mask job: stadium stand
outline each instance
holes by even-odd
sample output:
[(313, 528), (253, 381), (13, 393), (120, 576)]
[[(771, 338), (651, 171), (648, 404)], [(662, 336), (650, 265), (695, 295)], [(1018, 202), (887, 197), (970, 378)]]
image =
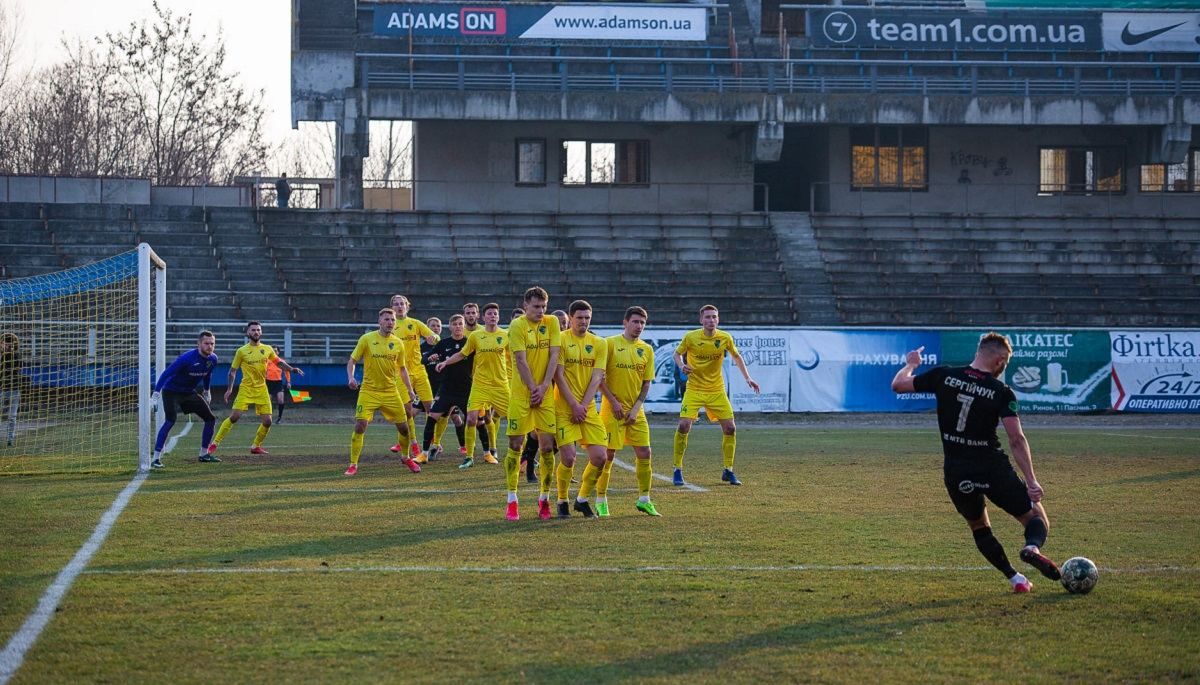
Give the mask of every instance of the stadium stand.
[(849, 325), (930, 325), (1197, 326), (1200, 316), (1200, 219), (988, 217), (950, 218), (937, 216), (869, 217), (828, 215), (813, 217), (814, 235), (831, 282), (841, 323)]

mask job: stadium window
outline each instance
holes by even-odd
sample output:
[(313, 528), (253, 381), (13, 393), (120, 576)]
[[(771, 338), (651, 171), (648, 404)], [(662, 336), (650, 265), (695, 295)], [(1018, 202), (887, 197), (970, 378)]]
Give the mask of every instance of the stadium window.
[(1189, 151), (1184, 161), (1176, 164), (1147, 164), (1141, 166), (1140, 183), (1140, 190), (1145, 193), (1164, 192), (1200, 192), (1200, 149), (1194, 148)]
[(915, 126), (894, 126), (872, 127), (851, 127), (850, 134), (851, 156), (851, 187), (855, 190), (928, 190), (928, 133), (926, 128)]
[(639, 185), (649, 183), (649, 142), (645, 140), (615, 140), (605, 141), (563, 140), (560, 161), (560, 176), (562, 185)]
[(546, 144), (545, 139), (516, 139), (516, 185), (546, 185)]
[(1039, 194), (1069, 194), (1124, 193), (1124, 149), (1115, 148), (1041, 148), (1040, 153)]

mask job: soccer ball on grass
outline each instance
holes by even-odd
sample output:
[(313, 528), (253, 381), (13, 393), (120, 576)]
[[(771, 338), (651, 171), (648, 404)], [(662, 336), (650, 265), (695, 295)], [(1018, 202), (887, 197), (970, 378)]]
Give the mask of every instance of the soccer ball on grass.
[(1061, 583), (1068, 592), (1074, 594), (1087, 594), (1094, 588), (1098, 579), (1098, 571), (1096, 565), (1090, 560), (1084, 557), (1073, 557), (1064, 562), (1060, 568), (1061, 574)]

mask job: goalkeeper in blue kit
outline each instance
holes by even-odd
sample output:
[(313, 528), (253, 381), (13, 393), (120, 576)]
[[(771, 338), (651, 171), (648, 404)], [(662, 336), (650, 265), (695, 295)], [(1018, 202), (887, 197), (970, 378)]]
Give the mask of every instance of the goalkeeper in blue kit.
[(206, 453), (213, 436), (216, 419), (209, 406), (210, 396), (211, 374), (219, 362), (215, 352), (215, 336), (209, 330), (199, 332), (196, 348), (182, 354), (159, 376), (151, 401), (156, 404), (161, 399), (165, 420), (157, 435), (151, 467), (157, 469), (164, 468), (161, 459), (165, 442), (176, 421), (178, 412), (194, 414), (204, 422), (199, 459), (203, 462), (218, 462), (218, 458)]

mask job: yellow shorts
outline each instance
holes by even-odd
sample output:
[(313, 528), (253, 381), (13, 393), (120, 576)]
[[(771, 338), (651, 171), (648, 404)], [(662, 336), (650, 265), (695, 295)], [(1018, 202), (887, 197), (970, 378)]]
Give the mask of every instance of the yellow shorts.
[(252, 404), (255, 408), (256, 415), (272, 415), (272, 406), (268, 389), (264, 386), (260, 388), (251, 388), (243, 385), (240, 386), (234, 401), (233, 410), (243, 411), (247, 410)]
[(433, 401), (434, 397), (427, 373), (423, 365), (414, 370), (413, 368), (408, 369), (411, 383), (419, 401), (426, 403), (427, 407)]
[(492, 409), (496, 410), (502, 417), (507, 412), (509, 401), (509, 392), (507, 388), (490, 388), (472, 385), (466, 409), (468, 411), (478, 411), (481, 415)]
[(648, 421), (643, 410), (639, 411), (637, 418), (632, 424), (626, 425), (624, 419), (618, 419), (609, 411), (605, 411), (607, 404), (602, 408), (601, 415), (607, 434), (607, 448), (613, 450), (620, 450), (627, 445), (631, 447), (650, 447), (650, 433)]
[(508, 423), (506, 436), (524, 435), (535, 430), (557, 436), (555, 404), (552, 396), (544, 399), (539, 407), (531, 408), (527, 398), (520, 399), (510, 398), (507, 410)]
[(724, 391), (705, 392), (701, 391), (693, 391), (690, 387), (685, 390), (679, 416), (683, 418), (694, 419), (698, 418), (700, 408), (704, 408), (709, 421), (714, 422), (727, 419), (732, 419), (734, 415), (732, 407), (728, 397)]
[(356, 403), (355, 416), (356, 420), (364, 420), (369, 421), (373, 420), (374, 415), (377, 410), (381, 412), (386, 420), (393, 423), (400, 423), (406, 421), (405, 403), (400, 394), (396, 392), (387, 393), (360, 389)]
[(557, 431), (555, 435), (559, 447), (577, 442), (586, 446), (593, 445), (606, 445), (608, 437), (604, 424), (592, 405), (589, 410), (583, 423), (572, 423), (569, 406), (564, 403), (558, 407), (556, 402), (556, 413)]

